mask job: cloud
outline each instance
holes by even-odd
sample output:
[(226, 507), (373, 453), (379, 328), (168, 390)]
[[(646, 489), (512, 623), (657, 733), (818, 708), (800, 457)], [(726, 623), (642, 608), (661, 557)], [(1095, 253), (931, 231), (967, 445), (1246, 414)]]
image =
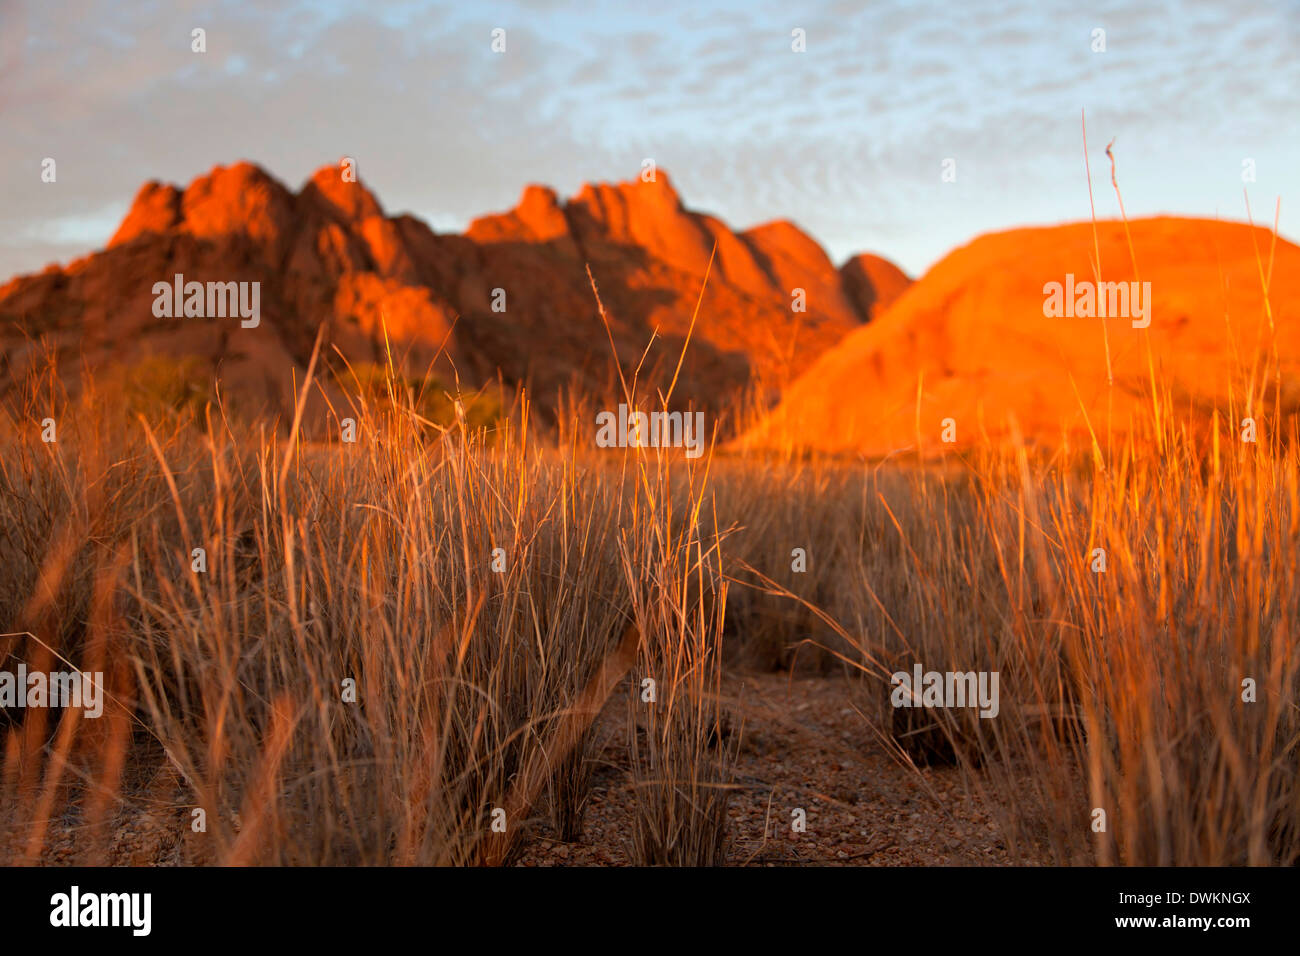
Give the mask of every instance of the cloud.
[[(773, 218), (794, 218), (842, 258), (858, 247), (878, 249), (915, 272), (982, 230), (1086, 215), (1077, 117), (1086, 106), (1095, 153), (1117, 135), (1130, 211), (1233, 212), (1240, 204), (1240, 152), (1256, 159), (1268, 188), (1294, 192), (1300, 148), (1285, 122), (1300, 84), (1297, 21), (1281, 6), (1259, 3), (1102, 4), (1084, 11), (1066, 0), (1010, 0), (977, 6), (930, 2), (832, 3), (795, 11), (777, 0), (619, 6), (564, 2), (403, 3), (382, 9), (354, 0), (270, 7), (247, 0), (182, 5), (124, 0), (85, 0), (72, 10), (32, 0), (0, 7), (0, 276), (100, 246), (113, 231), (105, 210), (123, 209), (143, 180), (158, 178), (184, 183), (217, 164), (247, 157), (295, 186), (320, 165), (351, 154), (388, 210), (413, 212), (447, 226), (514, 204), (524, 182), (546, 182), (569, 194), (584, 180), (631, 178), (648, 155), (671, 172), (685, 198), (740, 227)], [(938, 165), (946, 156), (958, 159), (958, 183), (941, 184)], [(58, 183), (40, 183), (40, 161), (58, 158)], [(190, 29), (207, 29), (208, 54), (190, 52)], [(507, 54), (491, 53), (490, 30), (507, 29)], [(789, 49), (793, 26), (807, 29), (807, 53)], [(1091, 29), (1107, 30), (1107, 53), (1091, 52)]]

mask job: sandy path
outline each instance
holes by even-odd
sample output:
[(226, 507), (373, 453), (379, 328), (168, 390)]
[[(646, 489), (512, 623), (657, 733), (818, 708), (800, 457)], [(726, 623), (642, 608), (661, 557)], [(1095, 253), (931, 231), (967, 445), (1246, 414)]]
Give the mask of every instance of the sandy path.
[[(727, 678), (725, 691), (739, 701), (737, 711), (744, 716), (736, 774), (739, 785), (729, 805), (729, 863), (733, 865), (985, 865), (1014, 863), (989, 813), (964, 792), (958, 769), (950, 767), (911, 769), (892, 759), (857, 709), (862, 698), (843, 677), (790, 677), (779, 674), (749, 674)], [(521, 866), (628, 864), (628, 840), (634, 807), (627, 774), (626, 708), (618, 694), (604, 710), (598, 728), (597, 766), (582, 839), (570, 845), (557, 842), (549, 826), (540, 822), (518, 861)], [(806, 811), (807, 832), (794, 833), (790, 824), (795, 807)]]

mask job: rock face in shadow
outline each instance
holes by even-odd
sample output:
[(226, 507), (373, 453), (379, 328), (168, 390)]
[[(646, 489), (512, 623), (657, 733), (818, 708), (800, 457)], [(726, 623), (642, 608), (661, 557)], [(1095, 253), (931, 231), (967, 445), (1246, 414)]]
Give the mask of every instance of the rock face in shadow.
[(875, 318), (896, 301), (911, 284), (912, 280), (892, 262), (879, 256), (867, 253), (861, 253), (851, 258), (838, 270), (845, 293), (859, 313), (867, 320)]
[[(718, 219), (686, 209), (663, 171), (651, 182), (587, 185), (566, 202), (545, 186), (527, 186), (514, 210), (480, 218), (462, 235), (437, 233), (412, 216), (388, 216), (363, 182), (346, 181), (339, 166), (322, 167), (296, 194), (251, 163), (215, 168), (183, 188), (151, 181), (143, 187), (105, 250), (0, 286), (0, 390), (14, 385), (47, 349), (57, 354), (64, 385), (74, 390), (83, 369), (156, 357), (194, 360), (211, 374), (231, 408), (257, 415), (290, 415), (294, 374), (300, 382), (319, 331), (324, 361), (336, 373), (349, 362), (384, 362), (389, 354), (406, 375), (474, 387), (497, 382), (526, 387), (545, 414), (566, 386), (613, 397), (620, 377), (587, 272), (595, 279), (625, 376), (640, 364), (643, 395), (670, 381), (688, 331), (691, 342), (672, 404), (718, 409), (751, 384), (773, 392), (802, 372), (815, 357), (876, 314), (907, 278), (891, 266), (873, 274), (850, 263), (838, 271), (817, 244), (789, 222), (772, 223), (737, 235)], [(155, 285), (179, 274), (188, 282), (259, 282), (260, 323), (243, 328), (238, 317), (154, 315)], [(689, 332), (698, 299), (699, 320)]]
[[(1093, 270), (1094, 236), (1091, 222), (988, 234), (951, 253), (905, 290), (881, 318), (859, 329), (819, 357), (787, 392), (778, 408), (740, 440), (740, 445), (876, 456), (917, 448), (929, 455), (1020, 434), (1031, 441), (1054, 446), (1066, 439), (1090, 448), (1092, 436), (1125, 435), (1153, 416), (1152, 380), (1156, 381), (1159, 407), (1181, 414), (1218, 408), (1221, 420), (1241, 424), (1254, 370), (1255, 416), (1272, 419), (1275, 386), (1261, 371), (1275, 348), (1282, 367), (1280, 405), (1287, 415), (1300, 406), (1300, 247), (1245, 224), (1178, 218), (1152, 218), (1131, 222), (1132, 256), (1122, 221), (1097, 223), (1102, 283), (1126, 283), (1127, 290), (1103, 288), (1109, 317), (1101, 318)], [(1130, 300), (1127, 314), (1115, 315), (1137, 280), (1150, 289), (1149, 327)], [(1050, 283), (1060, 283), (1060, 310), (1049, 306)], [(1093, 316), (1087, 316), (1085, 283), (1093, 286)], [(944, 419), (953, 419), (952, 444), (943, 441)], [(1270, 276), (1268, 302), (1267, 309), (1261, 276)]]

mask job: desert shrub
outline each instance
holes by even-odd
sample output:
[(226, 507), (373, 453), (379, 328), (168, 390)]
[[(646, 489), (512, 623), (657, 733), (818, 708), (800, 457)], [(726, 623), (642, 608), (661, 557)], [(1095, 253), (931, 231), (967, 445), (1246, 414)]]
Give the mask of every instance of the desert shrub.
[(411, 409), (428, 422), (443, 428), (454, 426), (461, 422), (471, 430), (490, 429), (500, 424), (505, 411), (500, 395), (488, 387), (470, 392), (449, 386), (434, 377), (418, 378), (402, 375), (380, 364), (372, 363), (356, 363), (347, 374), (339, 377), (346, 390), (358, 390), (361, 397), (371, 404), (397, 403)]

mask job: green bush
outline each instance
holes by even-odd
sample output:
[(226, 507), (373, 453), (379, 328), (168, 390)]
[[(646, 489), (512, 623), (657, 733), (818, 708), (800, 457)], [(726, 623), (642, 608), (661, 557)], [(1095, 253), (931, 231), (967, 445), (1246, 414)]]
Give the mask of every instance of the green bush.
[(448, 387), (435, 377), (409, 377), (393, 371), (379, 363), (360, 363), (352, 367), (352, 372), (365, 400), (374, 404), (383, 404), (389, 401), (390, 392), (403, 407), (412, 407), (417, 414), (441, 427), (450, 427), (456, 423), (456, 399), (460, 401), (464, 414), (466, 427), (471, 430), (493, 428), (501, 421), (504, 411), (500, 397), (490, 391), (465, 392)]

